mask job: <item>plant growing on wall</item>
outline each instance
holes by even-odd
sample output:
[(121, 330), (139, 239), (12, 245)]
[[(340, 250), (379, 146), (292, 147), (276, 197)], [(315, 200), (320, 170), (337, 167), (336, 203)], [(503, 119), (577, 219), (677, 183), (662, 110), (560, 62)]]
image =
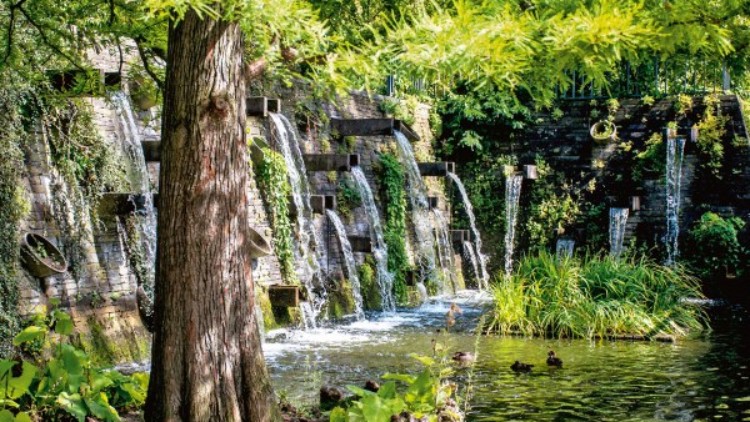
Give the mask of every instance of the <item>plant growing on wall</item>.
[(743, 247), (738, 239), (738, 235), (745, 225), (744, 221), (737, 217), (724, 218), (712, 212), (707, 212), (701, 216), (689, 233), (688, 242), (690, 246), (686, 248), (686, 258), (689, 268), (698, 276), (704, 279), (720, 278), (729, 275), (740, 275), (744, 270), (743, 265), (744, 259), (747, 255), (747, 250)]
[(724, 151), (723, 138), (726, 132), (725, 127), (729, 117), (719, 115), (719, 98), (715, 95), (709, 95), (704, 98), (704, 102), (706, 107), (704, 114), (698, 125), (699, 133), (697, 144), (700, 161), (700, 168), (702, 171), (716, 179), (721, 179), (722, 162), (724, 157)]
[(298, 283), (294, 265), (294, 252), (293, 240), (294, 234), (289, 214), (289, 197), (291, 193), (286, 166), (283, 156), (270, 148), (262, 147), (262, 160), (256, 164), (256, 179), (261, 192), (273, 232), (273, 241), (275, 254), (279, 260), (282, 276), (287, 283)]
[(406, 227), (406, 208), (405, 179), (403, 167), (395, 156), (391, 154), (382, 154), (380, 158), (380, 181), (385, 209), (384, 235), (388, 251), (388, 268), (394, 275), (394, 289), (397, 300), (402, 303), (408, 300), (405, 282), (405, 272), (408, 268), (408, 258), (406, 252), (405, 241), (407, 236)]
[(339, 179), (337, 194), (337, 204), (336, 202), (337, 209), (340, 215), (346, 218), (350, 218), (352, 214), (353, 209), (361, 205), (362, 199), (357, 188), (351, 178), (342, 178)]
[(23, 156), (20, 147), (21, 140), (20, 136), (23, 130), (18, 113), (17, 93), (0, 88), (0, 158), (0, 205), (0, 264), (0, 357), (10, 354), (10, 343), (19, 325), (17, 308), (19, 295), (18, 289), (17, 266), (19, 251), (17, 240), (19, 236), (19, 223), (26, 207), (23, 190), (19, 185), (19, 179)]

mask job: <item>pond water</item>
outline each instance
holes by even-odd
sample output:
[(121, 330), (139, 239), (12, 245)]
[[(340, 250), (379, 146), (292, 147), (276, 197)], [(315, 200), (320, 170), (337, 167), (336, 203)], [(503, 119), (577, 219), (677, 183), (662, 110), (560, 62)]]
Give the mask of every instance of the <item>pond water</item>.
[[(701, 420), (750, 421), (750, 371), (748, 335), (742, 331), (748, 316), (741, 308), (715, 307), (712, 311), (714, 331), (701, 339), (673, 343), (617, 341), (553, 340), (473, 335), (472, 329), (489, 303), (489, 298), (463, 291), (457, 298), (445, 299), (436, 298), (418, 309), (402, 310), (394, 314), (369, 315), (369, 320), (308, 331), (274, 331), (269, 334), (264, 350), (276, 390), (295, 403), (315, 404), (319, 387), (324, 384), (344, 387), (349, 384), (360, 385), (387, 372), (417, 372), (420, 364), (409, 357), (409, 353), (432, 354), (432, 341), (437, 335), (449, 351), (477, 351), (477, 362), (470, 368), (458, 368), (454, 377), (462, 396), (468, 384), (473, 390), (467, 415), (468, 421), (556, 421), (579, 420), (602, 421), (696, 421)], [(445, 323), (444, 316), (452, 302), (458, 303), (464, 311), (450, 333), (435, 334)], [(546, 353), (553, 348), (565, 363), (562, 369), (548, 369), (545, 363)], [(537, 365), (530, 374), (516, 374), (508, 368), (516, 360)]]

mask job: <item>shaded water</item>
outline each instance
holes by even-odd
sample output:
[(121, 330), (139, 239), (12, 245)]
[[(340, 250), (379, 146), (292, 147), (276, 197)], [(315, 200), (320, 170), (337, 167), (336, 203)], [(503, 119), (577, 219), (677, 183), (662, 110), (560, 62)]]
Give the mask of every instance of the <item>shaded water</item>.
[(489, 275), (486, 268), (486, 257), (482, 252), (482, 244), (481, 235), (476, 225), (476, 220), (472, 205), (467, 193), (464, 185), (460, 179), (456, 174), (449, 172), (448, 176), (454, 183), (458, 189), (461, 196), (464, 208), (469, 220), (471, 230), (474, 238), (476, 250), (475, 257), (476, 262), (479, 266), (480, 273), (475, 271), (475, 273), (480, 283), (481, 288), (485, 290), (489, 288)]
[[(471, 351), (476, 340), (478, 356), (471, 375), (474, 394), (467, 415), (468, 421), (560, 421), (567, 420), (604, 421), (640, 421), (747, 420), (750, 416), (750, 373), (746, 358), (750, 349), (747, 335), (741, 332), (741, 325), (748, 317), (733, 310), (734, 328), (718, 328), (704, 340), (686, 340), (674, 344), (620, 341), (592, 342), (581, 340), (568, 341), (472, 335), (471, 329), (480, 315), (480, 306), (462, 292), (457, 300), (464, 311), (452, 333), (439, 337), (450, 353), (457, 351)], [(429, 355), (436, 328), (442, 327), (450, 301), (431, 301), (419, 309), (372, 317), (370, 321), (360, 321), (343, 327), (323, 328), (310, 332), (272, 332), (264, 347), (275, 387), (289, 398), (301, 402), (314, 403), (321, 383), (343, 387), (348, 384), (361, 385), (368, 379), (376, 379), (385, 372), (416, 372), (420, 366), (407, 356), (413, 352)], [(563, 369), (548, 369), (545, 364), (546, 353), (552, 347), (564, 361)], [(508, 368), (517, 359), (537, 365), (530, 374), (517, 375)], [(463, 393), (471, 368), (458, 368), (454, 378)]]
[(505, 189), (505, 233), (504, 240), (505, 252), (504, 269), (506, 275), (510, 275), (513, 268), (513, 257), (515, 242), (515, 237), (516, 225), (518, 217), (519, 205), (523, 176), (517, 175), (511, 175), (506, 178)]
[(559, 258), (569, 258), (573, 256), (575, 248), (575, 240), (567, 238), (559, 238), (556, 242), (556, 256)]
[(358, 320), (364, 318), (363, 303), (363, 299), (361, 293), (361, 288), (357, 266), (353, 253), (351, 245), (347, 236), (346, 230), (337, 213), (333, 210), (328, 209), (326, 212), (329, 222), (333, 224), (339, 243), (343, 257), (343, 263), (347, 278), (351, 286), (355, 309), (355, 315)]
[(683, 137), (674, 137), (668, 136), (667, 143), (666, 168), (665, 176), (666, 178), (666, 222), (667, 228), (664, 240), (667, 254), (666, 265), (673, 265), (679, 254), (678, 240), (679, 236), (679, 218), (681, 202), (682, 168), (684, 149), (686, 139)]
[(609, 231), (610, 253), (612, 256), (619, 257), (623, 251), (625, 236), (625, 231), (629, 214), (629, 208), (610, 208), (609, 223)]

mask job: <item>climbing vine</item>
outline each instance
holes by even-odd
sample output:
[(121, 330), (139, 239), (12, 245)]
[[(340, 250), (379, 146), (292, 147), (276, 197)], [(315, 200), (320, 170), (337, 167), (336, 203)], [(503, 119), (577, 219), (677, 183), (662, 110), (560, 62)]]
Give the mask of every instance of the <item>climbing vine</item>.
[(256, 177), (270, 221), (273, 232), (273, 240), (275, 253), (279, 261), (283, 279), (289, 282), (296, 283), (297, 279), (294, 266), (293, 231), (291, 221), (289, 217), (289, 197), (291, 193), (291, 187), (288, 181), (286, 165), (283, 157), (278, 153), (267, 147), (262, 147), (262, 159), (256, 163)]
[(0, 205), (0, 264), (0, 357), (6, 356), (11, 351), (11, 341), (19, 327), (19, 321), (17, 308), (19, 296), (17, 273), (17, 264), (19, 256), (18, 240), (19, 236), (19, 222), (23, 215), (26, 208), (24, 194), (18, 183), (23, 156), (20, 147), (22, 129), (18, 113), (17, 94), (0, 88), (0, 158)]
[(383, 154), (380, 158), (380, 178), (383, 200), (385, 207), (385, 220), (384, 235), (388, 251), (388, 268), (394, 275), (394, 290), (397, 300), (402, 303), (408, 300), (406, 289), (405, 272), (408, 268), (408, 259), (405, 246), (406, 232), (406, 210), (405, 177), (403, 168), (397, 158), (390, 154)]
[(700, 170), (716, 179), (721, 179), (722, 162), (724, 157), (724, 150), (723, 139), (726, 131), (725, 128), (728, 118), (720, 115), (718, 108), (719, 104), (719, 99), (717, 95), (707, 95), (704, 99), (704, 103), (706, 107), (704, 114), (698, 125), (699, 133), (697, 144), (698, 153), (700, 158)]

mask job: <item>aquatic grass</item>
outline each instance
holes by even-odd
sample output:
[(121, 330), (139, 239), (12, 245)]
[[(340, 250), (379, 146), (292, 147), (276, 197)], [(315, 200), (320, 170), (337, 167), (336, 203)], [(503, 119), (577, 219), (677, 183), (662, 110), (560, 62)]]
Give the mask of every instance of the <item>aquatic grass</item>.
[(640, 337), (649, 339), (659, 336), (682, 337), (707, 327), (705, 313), (698, 307), (686, 302), (684, 298), (704, 298), (698, 280), (691, 276), (681, 267), (664, 267), (645, 257), (614, 258), (610, 256), (589, 255), (582, 257), (557, 257), (547, 251), (523, 259), (514, 275), (497, 279), (493, 287), (495, 306), (488, 324), (489, 330), (504, 334), (515, 334), (583, 338)]

